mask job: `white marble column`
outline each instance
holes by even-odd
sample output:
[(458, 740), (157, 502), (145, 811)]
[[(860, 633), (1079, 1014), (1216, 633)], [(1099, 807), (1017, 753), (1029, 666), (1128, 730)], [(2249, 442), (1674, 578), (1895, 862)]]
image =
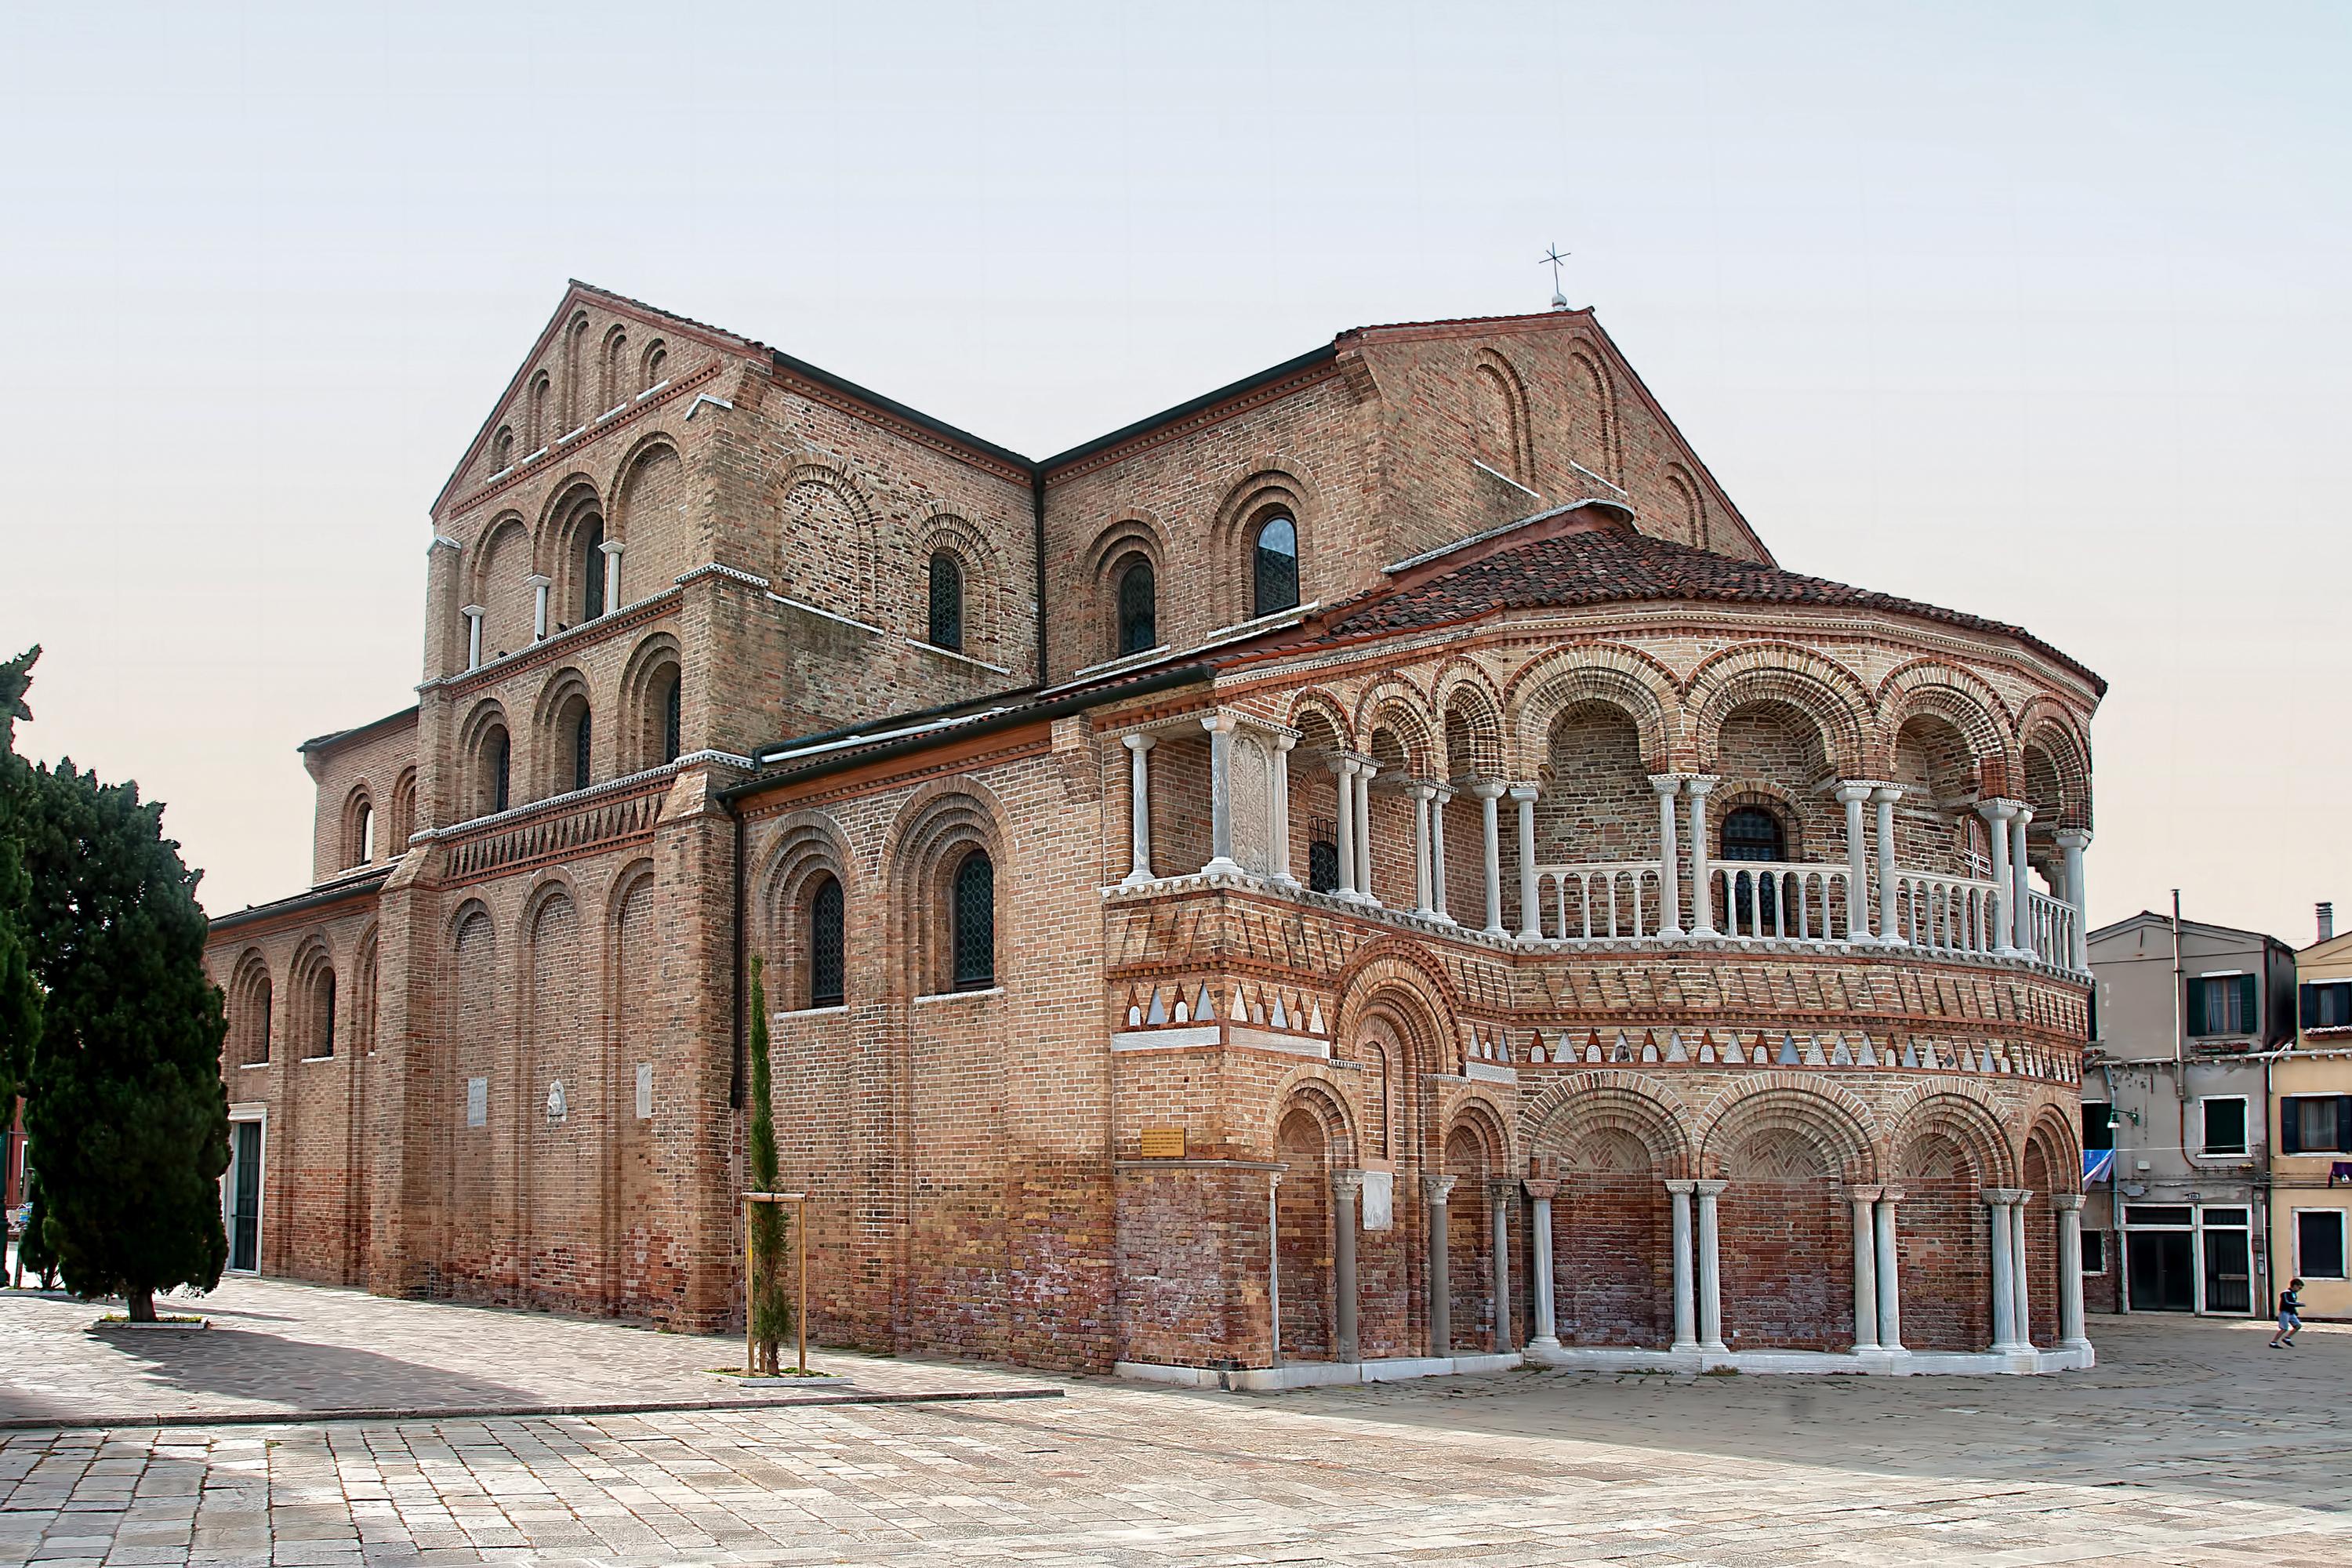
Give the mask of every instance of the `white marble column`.
[(1683, 936), (1677, 836), (1676, 802), (1681, 787), (1681, 777), (1674, 774), (1652, 774), (1648, 779), (1657, 796), (1659, 810), (1660, 856), (1660, 936), (1672, 938)]
[(1365, 1173), (1360, 1170), (1334, 1170), (1331, 1174), (1334, 1222), (1335, 1359), (1345, 1363), (1360, 1361), (1357, 1232), (1358, 1208)]
[(1426, 1207), (1428, 1312), (1430, 1355), (1442, 1356), (1451, 1355), (1450, 1318), (1450, 1262), (1447, 1229), (1447, 1201), (1457, 1178), (1451, 1176), (1423, 1176), (1422, 1183)]
[(1370, 785), (1380, 768), (1369, 759), (1359, 758), (1355, 773), (1355, 808), (1357, 815), (1356, 846), (1358, 860), (1356, 885), (1364, 901), (1377, 906), (1381, 902), (1373, 889), (1372, 873), (1373, 853), (1370, 804)]
[(1155, 742), (1151, 734), (1131, 733), (1123, 737), (1123, 742), (1130, 753), (1130, 815), (1131, 869), (1122, 885), (1136, 886), (1154, 880), (1151, 866), (1151, 837), (1148, 755)]
[(1693, 1186), (1696, 1203), (1696, 1271), (1698, 1332), (1702, 1349), (1711, 1352), (1726, 1352), (1721, 1324), (1720, 1258), (1717, 1198), (1728, 1183), (1718, 1179), (1694, 1181)]
[(478, 668), (482, 662), (482, 629), (486, 611), (484, 605), (466, 605), (461, 612), (467, 621), (467, 669)]
[(1298, 884), (1292, 869), (1289, 771), (1290, 755), (1297, 742), (1295, 735), (1277, 733), (1274, 739), (1272, 818), (1273, 849), (1272, 858), (1273, 880), (1286, 888), (1296, 889)]
[(1875, 1206), (1875, 1269), (1877, 1294), (1876, 1331), (1879, 1350), (1898, 1354), (1905, 1350), (1900, 1338), (1901, 1317), (1897, 1240), (1897, 1206), (1904, 1194), (1902, 1188), (1884, 1187)]
[(525, 579), (534, 591), (534, 640), (542, 640), (550, 634), (550, 592), (552, 580), (545, 574), (534, 574)]
[(2011, 1249), (2012, 1260), (2011, 1278), (2014, 1295), (2013, 1312), (2019, 1343), (2027, 1349), (2032, 1346), (2029, 1258), (2026, 1221), (2032, 1192), (2020, 1190), (2010, 1207), (2012, 1237)]
[(1268, 1172), (1267, 1215), (1268, 1230), (1267, 1280), (1271, 1356), (1271, 1364), (1278, 1366), (1282, 1363), (1281, 1313), (1281, 1274), (1279, 1259), (1279, 1222), (1278, 1190), (1283, 1172)]
[(1700, 1348), (1696, 1332), (1696, 1311), (1692, 1258), (1693, 1240), (1692, 1194), (1695, 1183), (1687, 1179), (1668, 1179), (1664, 1184), (1670, 1195), (1674, 1331), (1673, 1351), (1696, 1353)]
[(1493, 1351), (1503, 1354), (1518, 1348), (1514, 1332), (1509, 1263), (1509, 1214), (1518, 1196), (1517, 1181), (1501, 1180), (1489, 1182), (1486, 1190), (1490, 1222), (1495, 1332)]
[(1204, 874), (1237, 875), (1243, 869), (1232, 856), (1231, 787), (1231, 758), (1233, 735), (1238, 721), (1234, 715), (1220, 711), (1202, 718), (1201, 723), (1209, 735), (1211, 749), (1211, 794), (1212, 858), (1201, 868)]
[(2074, 930), (2068, 962), (2077, 973), (2087, 973), (2087, 903), (2084, 879), (2084, 853), (2094, 838), (2090, 830), (2079, 828), (2061, 828), (2053, 836), (2063, 858), (2065, 896), (2073, 910)]
[(1353, 824), (1355, 757), (1347, 753), (1335, 753), (1328, 761), (1336, 778), (1338, 799), (1336, 824), (1336, 869), (1338, 883), (1334, 895), (1351, 901), (1359, 897), (1355, 884), (1357, 860)]
[(1880, 784), (1874, 787), (1871, 796), (1876, 814), (1875, 834), (1878, 868), (1878, 936), (1883, 942), (1898, 943), (1903, 940), (1898, 927), (1897, 904), (1897, 857), (1893, 807), (1903, 793), (1899, 786)]
[(1424, 918), (1432, 917), (1432, 850), (1430, 828), (1431, 803), (1434, 791), (1427, 784), (1414, 784), (1408, 789), (1413, 803), (1415, 893), (1414, 912)]
[(1431, 808), (1431, 841), (1433, 889), (1432, 912), (1434, 919), (1444, 923), (1454, 923), (1447, 907), (1447, 869), (1444, 828), (1444, 809), (1453, 797), (1453, 792), (1447, 785), (1434, 785)]
[(1531, 1242), (1535, 1317), (1532, 1347), (1557, 1348), (1559, 1342), (1557, 1331), (1551, 1205), (1558, 1189), (1557, 1181), (1530, 1179), (1523, 1184), (1531, 1202)]
[(1995, 952), (2013, 957), (2017, 951), (2018, 914), (2011, 865), (2009, 824), (2018, 808), (2014, 801), (1996, 798), (1979, 803), (1977, 810), (1987, 825), (1998, 907), (1991, 939)]
[(1499, 781), (1481, 779), (1471, 785), (1471, 793), (1480, 801), (1484, 838), (1485, 885), (1486, 911), (1485, 931), (1491, 936), (1508, 935), (1502, 920), (1497, 800), (1506, 786)]
[(1692, 935), (1710, 937), (1717, 934), (1713, 924), (1706, 798), (1717, 781), (1711, 775), (1693, 775), (1685, 780), (1692, 888)]
[(1867, 783), (1841, 782), (1834, 795), (1844, 809), (1844, 825), (1849, 877), (1846, 941), (1866, 942), (1871, 935), (1868, 908), (1869, 897), (1864, 807), (1874, 788)]
[(1990, 1283), (1993, 1326), (1991, 1349), (1998, 1352), (2011, 1352), (2020, 1349), (2016, 1319), (2016, 1273), (2013, 1251), (2015, 1237), (2009, 1208), (2018, 1195), (2013, 1189), (1985, 1189), (1982, 1195), (1987, 1207), (1990, 1230), (1992, 1277)]
[(625, 548), (625, 541), (607, 540), (599, 546), (604, 557), (603, 564), (604, 579), (604, 605), (605, 613), (610, 614), (620, 606), (622, 557)]
[(2053, 1193), (2050, 1201), (2059, 1218), (2058, 1299), (2060, 1318), (2059, 1331), (2061, 1348), (2084, 1351), (2090, 1348), (2085, 1333), (2083, 1292), (2081, 1219), (2084, 1198), (2081, 1193)]
[(2032, 806), (2021, 803), (2011, 824), (2011, 864), (2013, 883), (2014, 942), (2018, 948), (2036, 954), (2046, 962), (2052, 961), (2053, 955), (2039, 952), (2032, 926), (2031, 901), (2031, 869), (2029, 862), (2028, 827), (2033, 817)]
[(1536, 842), (1533, 807), (1539, 792), (1538, 786), (1531, 784), (1512, 785), (1507, 794), (1517, 803), (1520, 939), (1530, 941), (1541, 938), (1540, 908), (1537, 894)]
[(1877, 1290), (1875, 1263), (1876, 1247), (1874, 1215), (1881, 1187), (1855, 1186), (1848, 1188), (1853, 1223), (1853, 1349), (1857, 1353), (1877, 1352)]

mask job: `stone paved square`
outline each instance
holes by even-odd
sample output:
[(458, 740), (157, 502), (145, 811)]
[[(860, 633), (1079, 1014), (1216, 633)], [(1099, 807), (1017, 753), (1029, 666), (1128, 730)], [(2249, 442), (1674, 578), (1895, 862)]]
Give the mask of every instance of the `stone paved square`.
[[(129, 1348), (83, 1329), (94, 1308), (14, 1295), (0, 1321), (0, 1415), (71, 1422), (70, 1404), (187, 1424), (28, 1427), (0, 1434), (0, 1563), (683, 1565), (687, 1564), (1013, 1563), (1065, 1565), (1921, 1563), (2335, 1565), (2352, 1563), (2352, 1452), (2336, 1414), (2352, 1361), (2352, 1328), (2315, 1324), (2296, 1352), (2266, 1352), (2262, 1323), (2174, 1319), (2095, 1319), (2103, 1363), (2089, 1373), (2005, 1379), (1681, 1377), (1532, 1372), (1269, 1394), (1200, 1393), (919, 1362), (824, 1356), (873, 1393), (1052, 1386), (1060, 1398), (697, 1410), (695, 1376), (732, 1342), (271, 1282), (236, 1281), (205, 1304), (225, 1329)], [(642, 1402), (658, 1407), (613, 1415), (269, 1421), (271, 1412), (451, 1402), (488, 1389), (524, 1404)]]

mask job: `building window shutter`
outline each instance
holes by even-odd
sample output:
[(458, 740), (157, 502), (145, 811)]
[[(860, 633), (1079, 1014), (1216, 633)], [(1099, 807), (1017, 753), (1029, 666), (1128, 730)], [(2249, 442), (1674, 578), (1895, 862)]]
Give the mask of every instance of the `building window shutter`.
[(2262, 1023), (2259, 1015), (2257, 977), (2250, 974), (2238, 977), (2236, 981), (2239, 1007), (2235, 1032), (2252, 1034), (2260, 1033)]
[(2317, 1026), (2320, 1022), (2319, 1001), (2319, 988), (2316, 984), (2305, 984), (2298, 986), (2298, 1018), (2300, 1026), (2306, 1028)]
[(2184, 1015), (2187, 1021), (2187, 1032), (2193, 1037), (2210, 1032), (2207, 1011), (2207, 987), (2205, 980), (2192, 977), (2186, 982), (2186, 1000)]
[(2336, 1147), (2337, 1152), (2352, 1152), (2352, 1096), (2337, 1096), (2336, 1100), (2337, 1135)]
[(2302, 1152), (2300, 1108), (2297, 1097), (2286, 1097), (2280, 1101), (2280, 1115), (2278, 1152), (2284, 1154), (2294, 1154)]

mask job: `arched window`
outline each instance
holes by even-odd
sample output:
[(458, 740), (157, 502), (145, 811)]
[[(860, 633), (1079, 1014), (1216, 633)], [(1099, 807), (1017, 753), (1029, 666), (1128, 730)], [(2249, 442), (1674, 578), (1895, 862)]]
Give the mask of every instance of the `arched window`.
[(571, 790), (587, 789), (591, 783), (592, 715), (583, 700), (579, 705), (570, 729), (571, 751)]
[(598, 618), (605, 612), (604, 530), (601, 520), (592, 520), (582, 530), (581, 559), (582, 606), (581, 614), (583, 623)]
[(928, 640), (935, 647), (960, 652), (963, 647), (963, 580), (961, 565), (951, 552), (942, 549), (932, 553), (929, 564), (929, 608)]
[(1727, 813), (1722, 821), (1720, 859), (1775, 862), (1785, 860), (1785, 833), (1780, 819), (1769, 810), (1755, 806), (1743, 806)]
[(960, 865), (953, 879), (952, 945), (954, 984), (957, 990), (984, 989), (995, 985), (995, 937), (993, 867), (986, 851), (975, 849)]
[(496, 727), (485, 737), (482, 747), (484, 788), (481, 805), (488, 813), (499, 813), (509, 809), (511, 747), (508, 731), (502, 725)]
[(608, 411), (621, 405), (628, 396), (625, 364), (627, 342), (625, 329), (616, 325), (608, 331), (604, 341), (601, 369), (600, 402), (603, 411)]
[(497, 431), (491, 444), (490, 458), (493, 472), (502, 472), (512, 466), (514, 458), (514, 435), (510, 426), (500, 426)]
[(359, 864), (370, 864), (375, 859), (375, 818), (372, 806), (363, 804), (360, 808), (356, 836)]
[(1156, 617), (1156, 576), (1150, 560), (1139, 556), (1124, 569), (1118, 580), (1118, 653), (1123, 655), (1140, 652), (1157, 646)]
[(682, 679), (674, 672), (664, 689), (662, 699), (662, 730), (661, 763), (676, 762), (682, 751)]
[(531, 450), (527, 456), (534, 454), (545, 447), (551, 438), (551, 381), (543, 371), (533, 379), (529, 395), (527, 439)]
[(331, 1057), (334, 1055), (337, 992), (335, 976), (331, 970), (322, 970), (315, 984), (312, 1022), (315, 1032), (310, 1055), (315, 1057)]
[(809, 943), (810, 1007), (837, 1005), (845, 1000), (845, 963), (844, 894), (838, 879), (827, 873), (821, 879), (809, 903)]
[(649, 343), (646, 351), (643, 363), (641, 390), (649, 390), (661, 384), (666, 375), (667, 350), (663, 341), (656, 339)]
[(1262, 616), (1296, 607), (1300, 603), (1297, 531), (1292, 518), (1278, 511), (1265, 519), (1258, 528), (1254, 547), (1255, 576), (1254, 616)]

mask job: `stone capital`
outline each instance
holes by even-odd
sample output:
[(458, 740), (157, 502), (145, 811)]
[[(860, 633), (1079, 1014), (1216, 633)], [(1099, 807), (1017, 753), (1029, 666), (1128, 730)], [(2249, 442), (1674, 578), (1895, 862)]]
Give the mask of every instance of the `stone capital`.
[(1891, 784), (1874, 784), (1872, 791), (1872, 803), (1891, 805), (1900, 800), (1904, 793), (1901, 786)]
[(1688, 1194), (1694, 1190), (1695, 1183), (1692, 1179), (1679, 1178), (1675, 1179), (1664, 1179), (1662, 1184), (1670, 1194)]
[(2079, 1193), (2056, 1193), (2049, 1195), (2048, 1202), (2054, 1210), (2062, 1211), (2080, 1210), (2084, 1206), (2085, 1195)]
[(1671, 797), (1679, 795), (1685, 777), (1677, 773), (1664, 773), (1648, 774), (1648, 780), (1654, 793), (1661, 796)]
[(1444, 1206), (1459, 1178), (1453, 1176), (1435, 1176), (1424, 1175), (1421, 1179), (1423, 1192), (1425, 1201), (1433, 1206)]
[(428, 557), (436, 552), (446, 549), (454, 552), (460, 549), (459, 542), (453, 538), (436, 532), (428, 545)]
[(2061, 850), (2083, 851), (2087, 849), (2093, 841), (2094, 835), (2090, 829), (2078, 827), (2063, 827), (2055, 830), (2053, 836), (2053, 841)]
[(1478, 777), (1468, 781), (1466, 786), (1469, 794), (1482, 800), (1496, 799), (1502, 795), (1507, 786), (1504, 780)]
[(1841, 804), (1860, 804), (1867, 802), (1880, 786), (1872, 781), (1839, 781), (1833, 791), (1833, 797)]
[(1328, 753), (1325, 760), (1328, 767), (1337, 775), (1343, 779), (1351, 777), (1357, 769), (1359, 758), (1353, 753), (1341, 751)]
[(1988, 1205), (1999, 1207), (2022, 1203), (2032, 1194), (2023, 1189), (1995, 1188), (1982, 1189), (1981, 1196)]
[(1990, 797), (1978, 802), (1975, 810), (1989, 822), (2005, 823), (2017, 816), (2023, 807), (2023, 803), (2011, 799), (2000, 797)]
[(460, 614), (468, 618), (479, 619), (486, 615), (486, 607), (479, 605), (470, 605), (462, 607)]
[(1874, 1203), (1880, 1199), (1885, 1190), (1881, 1185), (1848, 1185), (1844, 1190), (1845, 1194), (1851, 1201), (1862, 1203)]
[(1557, 1179), (1528, 1178), (1521, 1183), (1527, 1195), (1535, 1200), (1549, 1202), (1556, 1196), (1560, 1184)]
[(1360, 1192), (1365, 1184), (1366, 1173), (1359, 1169), (1335, 1169), (1329, 1174), (1334, 1190), (1344, 1198), (1351, 1198)]
[(1274, 731), (1274, 743), (1277, 751), (1286, 752), (1294, 749), (1297, 743), (1299, 737), (1297, 733), (1286, 729)]
[(1889, 1204), (1897, 1204), (1904, 1200), (1906, 1194), (1905, 1190), (1897, 1185), (1885, 1185), (1880, 1189), (1879, 1202)]
[(1699, 1195), (1711, 1197), (1718, 1194), (1727, 1187), (1729, 1184), (1726, 1179), (1696, 1179), (1692, 1182), (1693, 1191)]
[(1696, 773), (1683, 775), (1683, 784), (1687, 795), (1701, 797), (1708, 795), (1720, 780), (1720, 775)]
[(1129, 733), (1122, 737), (1122, 743), (1129, 750), (1138, 752), (1147, 752), (1156, 744), (1156, 737), (1151, 734), (1139, 731)]
[(1507, 792), (1509, 797), (1517, 801), (1531, 801), (1539, 797), (1540, 790), (1538, 784), (1514, 784), (1509, 785)]
[(1519, 1183), (1513, 1179), (1492, 1179), (1486, 1184), (1486, 1191), (1490, 1201), (1498, 1204), (1506, 1203), (1517, 1195)]
[(534, 573), (525, 578), (526, 584), (535, 589), (551, 586), (552, 579), (548, 574)]
[(1200, 718), (1201, 728), (1213, 734), (1221, 732), (1229, 734), (1239, 727), (1240, 718), (1238, 714), (1225, 710), (1219, 710)]
[(625, 540), (609, 539), (603, 542), (599, 547), (602, 552), (609, 556), (619, 556), (625, 551)]

